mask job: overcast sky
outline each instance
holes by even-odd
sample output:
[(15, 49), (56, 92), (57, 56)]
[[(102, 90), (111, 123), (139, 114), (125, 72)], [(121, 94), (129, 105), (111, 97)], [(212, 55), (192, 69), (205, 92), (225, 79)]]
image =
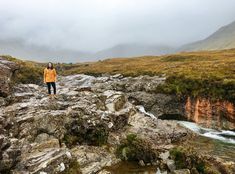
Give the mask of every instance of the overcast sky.
[(205, 38), (219, 28), (235, 20), (235, 0), (0, 0), (0, 40), (16, 39), (20, 39), (24, 40), (26, 44), (31, 44), (56, 48), (61, 48), (85, 51), (95, 51), (104, 49), (122, 43), (135, 43), (156, 44), (179, 45)]

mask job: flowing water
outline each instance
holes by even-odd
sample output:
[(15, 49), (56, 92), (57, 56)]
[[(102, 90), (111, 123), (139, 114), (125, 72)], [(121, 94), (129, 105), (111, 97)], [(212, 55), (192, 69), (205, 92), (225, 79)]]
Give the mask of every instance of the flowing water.
[(202, 127), (197, 124), (192, 122), (180, 121), (178, 123), (198, 134), (200, 136), (195, 137), (191, 140), (189, 142), (194, 148), (201, 152), (205, 152), (210, 154), (211, 155), (219, 157), (226, 160), (235, 162), (235, 133), (234, 131), (220, 130), (211, 129)]
[(179, 125), (180, 124), (196, 133), (202, 136), (217, 140), (221, 140), (219, 141), (230, 144), (234, 144), (235, 146), (235, 133), (234, 131), (222, 130), (218, 130), (207, 128), (202, 127), (195, 123), (191, 122), (183, 121), (179, 121)]
[[(235, 162), (235, 132), (233, 131), (222, 130), (218, 130), (207, 128), (205, 128), (201, 126), (196, 123), (185, 121), (178, 121), (179, 124), (189, 129), (199, 135), (193, 138), (193, 139), (189, 141), (189, 144), (195, 148), (197, 150), (201, 152), (209, 153), (211, 155), (219, 157), (225, 160), (231, 161)], [(113, 174), (154, 174), (158, 173), (158, 168), (155, 166), (140, 167), (138, 164), (134, 163), (124, 162), (122, 162), (118, 164), (107, 169)], [(154, 115), (150, 113), (146, 112), (143, 106), (137, 106), (138, 110), (146, 114), (148, 117), (154, 117)]]

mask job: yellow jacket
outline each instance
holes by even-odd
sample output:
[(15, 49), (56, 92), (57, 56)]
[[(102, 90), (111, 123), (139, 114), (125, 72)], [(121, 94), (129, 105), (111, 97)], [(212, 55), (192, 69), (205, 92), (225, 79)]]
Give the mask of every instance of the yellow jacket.
[(55, 69), (51, 69), (45, 68), (44, 71), (44, 80), (45, 84), (47, 82), (55, 82), (56, 80), (56, 75), (57, 77), (56, 70)]

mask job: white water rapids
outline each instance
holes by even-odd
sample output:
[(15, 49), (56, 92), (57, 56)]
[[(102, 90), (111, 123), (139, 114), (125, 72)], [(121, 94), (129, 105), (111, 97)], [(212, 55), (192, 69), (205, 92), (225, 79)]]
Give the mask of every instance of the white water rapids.
[[(179, 124), (202, 136), (207, 137), (213, 139), (219, 140), (224, 142), (227, 143), (235, 144), (235, 133), (234, 131), (222, 130), (218, 130), (207, 128), (205, 128), (195, 123), (186, 121), (178, 121)], [(139, 111), (152, 118), (156, 117), (151, 113), (147, 112), (143, 106), (139, 105), (135, 107), (137, 107)]]
[(185, 127), (202, 136), (218, 140), (222, 141), (226, 143), (228, 143), (235, 144), (235, 133), (234, 131), (222, 130), (218, 130), (207, 128), (201, 127), (201, 126), (197, 124), (192, 122), (182, 121), (178, 121), (179, 123), (180, 124)]

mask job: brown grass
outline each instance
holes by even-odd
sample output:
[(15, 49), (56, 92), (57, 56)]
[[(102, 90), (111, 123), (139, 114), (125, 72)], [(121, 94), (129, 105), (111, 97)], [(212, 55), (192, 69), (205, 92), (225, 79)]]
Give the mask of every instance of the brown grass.
[(143, 74), (156, 75), (160, 74), (173, 75), (183, 75), (187, 77), (199, 79), (201, 78), (205, 79), (211, 77), (221, 78), (227, 81), (235, 81), (235, 48), (230, 50), (216, 51), (193, 52), (187, 53), (180, 53), (172, 55), (160, 56), (150, 56), (131, 58), (118, 58), (108, 59), (101, 61), (91, 63), (79, 64), (75, 65), (65, 72), (63, 73), (68, 74), (82, 73), (89, 74), (95, 74), (108, 73), (113, 74), (120, 73), (129, 76), (135, 76)]
[[(162, 86), (156, 88), (156, 92), (160, 92), (174, 94), (181, 96), (188, 96), (186, 95), (209, 97), (215, 99), (219, 99), (228, 100), (235, 103), (235, 49), (229, 49), (231, 50), (211, 51), (191, 52), (187, 52), (162, 56), (149, 56), (130, 58), (114, 58), (96, 62), (73, 64), (57, 64), (55, 66), (59, 75), (68, 75), (82, 73), (97, 76), (105, 73), (108, 74), (115, 74), (119, 73), (125, 76), (154, 75), (161, 75), (165, 74), (167, 77), (166, 83)], [(43, 68), (47, 65), (35, 62), (23, 61), (7, 56), (6, 59), (14, 61), (20, 64), (22, 68), (16, 76), (15, 81), (18, 83), (36, 83), (40, 84), (42, 81)]]
[(228, 100), (235, 103), (235, 49), (229, 49), (231, 50), (214, 51), (192, 52), (187, 52), (170, 55), (160, 56), (148, 56), (132, 58), (118, 58), (108, 59), (101, 61), (89, 63), (77, 64), (71, 66), (67, 70), (63, 72), (64, 75), (82, 73), (98, 76), (104, 73), (113, 74), (121, 73), (125, 76), (129, 76), (148, 75), (152, 76), (165, 74), (167, 76), (167, 80), (165, 84), (156, 88), (156, 92), (160, 92), (174, 94), (181, 96), (186, 96), (190, 95), (195, 97), (200, 96), (207, 97), (215, 100), (219, 99)]

